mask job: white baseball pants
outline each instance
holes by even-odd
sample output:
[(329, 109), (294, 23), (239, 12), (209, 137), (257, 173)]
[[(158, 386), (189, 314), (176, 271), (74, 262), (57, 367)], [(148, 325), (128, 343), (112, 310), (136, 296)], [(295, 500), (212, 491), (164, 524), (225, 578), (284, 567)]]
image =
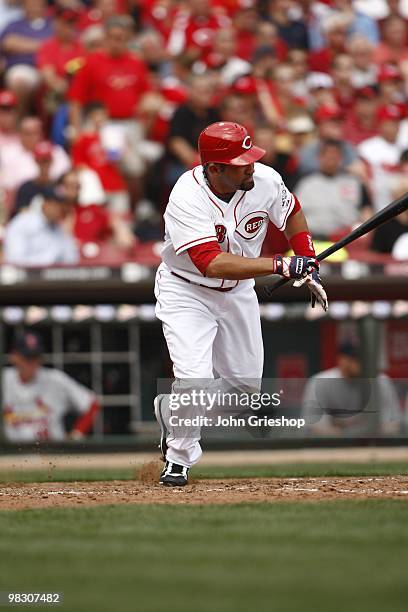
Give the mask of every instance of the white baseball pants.
[[(156, 315), (162, 321), (164, 334), (173, 365), (175, 381), (185, 387), (191, 378), (194, 386), (199, 381), (210, 386), (213, 392), (217, 386), (222, 390), (225, 381), (251, 381), (252, 391), (260, 389), (263, 367), (263, 345), (258, 301), (254, 288), (245, 283), (239, 283), (237, 287), (228, 292), (221, 292), (187, 282), (171, 274), (165, 263), (160, 265), (156, 276), (155, 293), (157, 302), (156, 307)], [(200, 435), (199, 428), (191, 429), (184, 435), (174, 435), (168, 423), (171, 412), (169, 407), (163, 406), (163, 416), (169, 432), (167, 459), (178, 464), (189, 467), (199, 461), (202, 451), (199, 443)], [(220, 378), (214, 381), (214, 369)]]

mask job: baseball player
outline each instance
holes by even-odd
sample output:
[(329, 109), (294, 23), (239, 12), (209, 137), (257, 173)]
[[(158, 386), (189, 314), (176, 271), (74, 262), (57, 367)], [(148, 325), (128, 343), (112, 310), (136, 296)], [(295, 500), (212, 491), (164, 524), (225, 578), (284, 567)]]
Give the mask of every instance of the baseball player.
[[(181, 176), (171, 192), (164, 216), (165, 224), (165, 241), (162, 253), (162, 262), (157, 271), (155, 289), (157, 317), (161, 320), (174, 371), (175, 381), (173, 388), (184, 389), (197, 383), (222, 386), (225, 380), (232, 387), (238, 385), (253, 390), (260, 389), (263, 367), (263, 346), (258, 302), (254, 288), (254, 277), (276, 274), (295, 281), (296, 287), (306, 283), (311, 292), (313, 307), (316, 301), (327, 311), (327, 297), (318, 274), (319, 266), (305, 217), (297, 198), (288, 190), (277, 172), (259, 162), (266, 151), (254, 145), (246, 129), (237, 123), (217, 122), (206, 127), (199, 137), (198, 145), (201, 164)], [(169, 395), (158, 395), (155, 400), (155, 414), (161, 428), (161, 451), (165, 465), (159, 483), (168, 486), (183, 486), (187, 484), (189, 468), (201, 459), (200, 428), (191, 428), (177, 435), (172, 425), (172, 410)], [(296, 255), (291, 257), (276, 255), (271, 258), (259, 257), (269, 221), (285, 234)], [(214, 370), (220, 377), (214, 382)]]
[(5, 367), (2, 373), (3, 397), (3, 426), (6, 439), (12, 442), (61, 441), (67, 438), (63, 418), (70, 408), (79, 414), (68, 437), (72, 439), (81, 439), (91, 428), (99, 406), (94, 393), (78, 383), (63, 372), (50, 368), (42, 367), (43, 344), (40, 337), (32, 331), (25, 331), (16, 337), (9, 357), (12, 367)]

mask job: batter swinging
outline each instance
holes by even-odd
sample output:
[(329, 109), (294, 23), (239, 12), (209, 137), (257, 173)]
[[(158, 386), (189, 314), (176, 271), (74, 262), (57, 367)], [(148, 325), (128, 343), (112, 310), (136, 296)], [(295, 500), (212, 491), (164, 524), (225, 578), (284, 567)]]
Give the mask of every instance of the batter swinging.
[[(263, 367), (263, 346), (258, 302), (254, 288), (254, 277), (276, 274), (296, 280), (296, 287), (306, 283), (310, 290), (313, 307), (317, 300), (325, 311), (328, 307), (327, 297), (318, 273), (319, 266), (305, 217), (297, 198), (288, 190), (277, 172), (258, 162), (266, 152), (253, 144), (245, 128), (237, 123), (219, 122), (207, 127), (200, 135), (198, 145), (202, 165), (184, 173), (173, 187), (165, 213), (165, 242), (155, 284), (156, 313), (163, 325), (163, 330), (173, 365), (176, 384), (188, 386), (188, 380), (214, 380), (214, 369), (222, 380), (233, 381), (251, 380), (261, 382)], [(201, 453), (199, 428), (177, 436), (170, 425), (171, 411), (168, 396), (160, 394), (155, 401), (155, 413), (161, 428), (161, 449), (165, 466), (160, 478), (161, 484), (168, 486), (184, 486), (188, 481), (189, 468), (199, 460)], [(267, 229), (268, 222), (272, 222), (288, 239), (296, 255), (292, 257), (275, 256), (271, 258), (259, 257)]]

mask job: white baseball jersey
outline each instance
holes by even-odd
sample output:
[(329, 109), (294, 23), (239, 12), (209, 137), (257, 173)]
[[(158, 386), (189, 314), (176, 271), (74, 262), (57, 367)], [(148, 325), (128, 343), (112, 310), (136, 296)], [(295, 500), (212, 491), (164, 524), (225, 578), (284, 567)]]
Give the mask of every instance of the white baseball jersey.
[(234, 288), (239, 282), (253, 286), (254, 280), (233, 281), (203, 277), (192, 262), (187, 252), (190, 247), (217, 240), (222, 251), (251, 258), (259, 257), (265, 236), (269, 219), (279, 229), (283, 231), (294, 204), (294, 197), (284, 184), (280, 175), (273, 169), (260, 163), (255, 163), (253, 178), (255, 185), (250, 191), (237, 191), (228, 203), (217, 197), (209, 187), (204, 176), (202, 166), (198, 166), (182, 175), (172, 190), (164, 216), (165, 222), (165, 242), (162, 254), (163, 261), (171, 271), (193, 282), (216, 288)]
[(64, 414), (70, 409), (75, 409), (79, 414), (87, 411), (94, 399), (94, 394), (61, 371), (49, 368), (40, 368), (35, 378), (27, 384), (22, 382), (16, 369), (12, 367), (8, 367), (3, 370), (2, 382), (3, 386), (3, 414), (4, 432), (7, 439), (11, 441), (27, 442), (39, 440), (62, 440), (66, 437), (63, 421)]

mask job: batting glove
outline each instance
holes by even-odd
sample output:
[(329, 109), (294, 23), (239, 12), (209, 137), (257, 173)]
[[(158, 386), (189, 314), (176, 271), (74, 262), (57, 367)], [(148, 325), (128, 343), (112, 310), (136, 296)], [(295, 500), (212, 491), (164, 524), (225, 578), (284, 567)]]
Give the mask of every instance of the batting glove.
[(319, 263), (314, 256), (305, 256), (297, 255), (290, 257), (285, 257), (281, 255), (276, 255), (273, 257), (274, 269), (274, 273), (289, 279), (301, 279), (315, 272), (319, 269)]
[(311, 274), (308, 274), (301, 279), (295, 281), (293, 284), (294, 287), (300, 287), (306, 283), (311, 293), (311, 305), (313, 309), (317, 301), (321, 306), (326, 313), (328, 309), (328, 300), (327, 295), (323, 287), (318, 271), (314, 270)]

